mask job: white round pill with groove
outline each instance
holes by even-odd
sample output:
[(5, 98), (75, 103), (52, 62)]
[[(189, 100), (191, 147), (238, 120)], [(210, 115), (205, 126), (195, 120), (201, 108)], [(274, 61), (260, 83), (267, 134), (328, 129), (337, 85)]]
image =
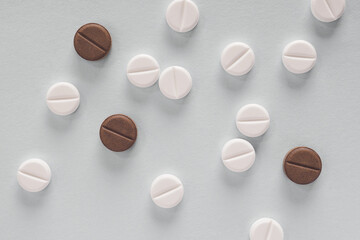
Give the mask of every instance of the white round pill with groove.
[(283, 51), (282, 58), (283, 63), (287, 70), (295, 74), (302, 74), (310, 71), (315, 65), (317, 57), (316, 51), (312, 44), (306, 41), (302, 40), (298, 40), (290, 43), (285, 47)]
[(176, 176), (169, 174), (165, 174), (158, 176), (152, 183), (150, 193), (151, 191), (151, 197), (154, 203), (158, 206), (162, 208), (171, 208), (177, 206), (182, 200), (184, 192), (184, 188), (182, 183)]
[(29, 192), (37, 192), (41, 191), (47, 187), (50, 181), (51, 177), (51, 171), (47, 163), (42, 160), (38, 159), (29, 159), (21, 164), (18, 170), (17, 175), (17, 179), (20, 186), (25, 190)]
[(127, 68), (127, 76), (130, 82), (134, 85), (138, 87), (143, 88), (149, 87), (155, 84), (159, 77), (160, 73), (160, 68), (158, 62), (151, 56), (145, 54), (141, 54), (132, 58), (129, 62)]
[(68, 115), (76, 111), (80, 103), (80, 96), (79, 92), (75, 86), (69, 83), (65, 82), (59, 82), (50, 87), (47, 93), (47, 95), (46, 99), (48, 108), (54, 113), (58, 115), (62, 115), (63, 116)]
[(173, 67), (166, 68), (160, 75), (159, 84), (160, 91), (161, 91), (163, 95), (170, 99), (180, 99), (186, 96), (190, 91), (192, 87), (192, 79), (190, 74), (185, 68), (177, 66), (173, 66)]
[(234, 76), (239, 76), (247, 74), (253, 67), (255, 62), (255, 55), (253, 51), (247, 44), (240, 42), (236, 42), (229, 44), (223, 51), (221, 57), (221, 64), (224, 70), (230, 74)]
[(181, 32), (181, 33), (190, 31), (195, 28), (195, 27), (198, 23), (199, 19), (199, 11), (197, 6), (193, 1), (189, 0), (174, 0), (168, 7), (166, 13), (166, 19), (168, 24), (173, 30), (177, 32)]
[(270, 123), (270, 117), (267, 111), (263, 106), (256, 104), (250, 104), (243, 106), (238, 112), (236, 118), (236, 124), (239, 131), (246, 136), (251, 137), (257, 137), (262, 135), (268, 130)]
[(253, 223), (250, 229), (250, 240), (282, 240), (284, 239), (284, 235), (283, 230), (280, 224), (276, 221), (270, 218), (262, 218)]
[(311, 0), (311, 10), (314, 17), (323, 22), (331, 22), (335, 21), (340, 18), (343, 14), (345, 10), (346, 2), (346, 0)]
[(255, 159), (255, 151), (253, 147), (248, 141), (241, 139), (232, 139), (225, 144), (222, 150), (222, 160), (225, 166), (230, 170), (234, 172), (242, 172), (246, 171), (251, 168), (251, 167), (254, 163)]

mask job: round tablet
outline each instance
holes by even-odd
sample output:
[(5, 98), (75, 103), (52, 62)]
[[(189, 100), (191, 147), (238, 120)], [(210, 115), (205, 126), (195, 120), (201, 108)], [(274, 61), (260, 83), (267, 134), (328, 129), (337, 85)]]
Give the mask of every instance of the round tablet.
[(77, 53), (83, 58), (87, 60), (93, 61), (101, 59), (107, 55), (111, 48), (111, 37), (107, 29), (99, 24), (93, 23), (89, 23), (79, 28), (74, 37), (74, 46)]
[(132, 58), (128, 64), (127, 69), (127, 76), (130, 82), (134, 85), (138, 87), (144, 88), (149, 87), (156, 83), (159, 77), (160, 73), (160, 68), (158, 62), (151, 56), (143, 54), (141, 54)]
[(285, 48), (282, 55), (282, 59), (283, 63), (287, 70), (291, 72), (296, 74), (300, 74), (308, 72), (314, 67), (317, 58), (317, 54), (315, 49), (309, 42), (302, 40), (298, 40), (288, 44)]
[(164, 174), (159, 176), (152, 182), (151, 189), (151, 197), (154, 203), (158, 206), (162, 208), (171, 208), (177, 206), (182, 200), (184, 192), (184, 188), (182, 183), (176, 176), (169, 174)]
[(256, 104), (250, 104), (243, 106), (238, 112), (236, 118), (236, 124), (239, 131), (246, 136), (251, 137), (257, 137), (262, 135), (268, 130), (270, 123), (270, 117), (266, 109), (260, 105)]
[(314, 182), (319, 176), (321, 172), (322, 167), (322, 163), (320, 158), (318, 154), (313, 150), (309, 148), (305, 147), (297, 147), (288, 152), (284, 160), (283, 164), (284, 170), (288, 178), (292, 181), (298, 184), (308, 184)]
[(199, 18), (199, 11), (197, 6), (193, 1), (189, 0), (175, 0), (168, 6), (166, 14), (166, 19), (168, 24), (174, 31), (179, 32), (187, 32), (192, 30), (198, 24)]
[(241, 139), (232, 139), (225, 144), (222, 150), (222, 160), (225, 166), (230, 170), (234, 172), (243, 172), (249, 169), (253, 164), (255, 160), (255, 151), (253, 147), (248, 141)]
[(69, 83), (65, 82), (59, 82), (50, 87), (47, 93), (47, 95), (46, 99), (48, 108), (54, 113), (58, 115), (62, 115), (63, 116), (68, 115), (76, 111), (80, 103), (80, 96), (79, 92), (75, 86)]
[(160, 76), (159, 83), (160, 90), (164, 96), (165, 95), (167, 98), (174, 99), (180, 99), (186, 96), (190, 91), (192, 87), (192, 79), (190, 74), (187, 70), (182, 67), (177, 66), (173, 66), (173, 67), (166, 68), (161, 74)]
[(343, 14), (345, 9), (346, 1), (347, 0), (311, 0), (311, 10), (314, 17), (323, 22), (331, 22), (336, 20), (340, 18)]
[(137, 129), (135, 124), (132, 119), (127, 116), (121, 114), (117, 114), (109, 117), (105, 119), (100, 128), (100, 138), (105, 147), (115, 152), (119, 152), (124, 151), (130, 148), (135, 142), (137, 138)]
[(25, 190), (29, 192), (37, 192), (41, 191), (47, 187), (50, 181), (51, 177), (51, 171), (47, 163), (42, 160), (38, 159), (29, 159), (21, 164), (18, 170), (17, 175), (17, 179), (20, 186)]
[(284, 235), (283, 230), (280, 224), (274, 220), (270, 218), (262, 218), (253, 223), (250, 229), (250, 240), (282, 240), (284, 239)]
[(253, 51), (247, 44), (240, 42), (236, 42), (229, 44), (223, 51), (221, 57), (221, 64), (224, 70), (230, 74), (234, 76), (240, 76), (246, 74), (253, 68), (255, 61), (255, 56)]

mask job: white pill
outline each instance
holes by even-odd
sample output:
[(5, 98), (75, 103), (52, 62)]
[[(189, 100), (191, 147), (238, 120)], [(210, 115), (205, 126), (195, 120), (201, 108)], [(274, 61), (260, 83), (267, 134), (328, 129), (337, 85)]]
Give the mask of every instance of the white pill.
[(199, 11), (197, 6), (193, 1), (189, 0), (175, 0), (168, 6), (166, 14), (166, 19), (168, 24), (174, 31), (179, 32), (187, 32), (192, 30), (198, 24), (199, 18)]
[(239, 131), (246, 136), (251, 137), (257, 137), (262, 135), (268, 130), (270, 123), (270, 117), (267, 111), (263, 106), (256, 104), (250, 104), (243, 106), (238, 112), (236, 118), (236, 124)]
[(225, 71), (234, 76), (240, 76), (246, 74), (253, 68), (255, 61), (255, 56), (253, 51), (247, 44), (240, 42), (236, 42), (229, 44), (223, 51), (221, 57), (221, 64)]
[(149, 87), (156, 83), (159, 77), (160, 73), (160, 68), (158, 62), (151, 56), (145, 54), (141, 54), (132, 58), (128, 64), (127, 69), (127, 76), (130, 82), (134, 85), (138, 87), (144, 88)]
[(284, 235), (283, 230), (280, 224), (274, 220), (269, 218), (262, 218), (253, 223), (250, 229), (250, 240), (282, 240), (284, 239)]
[(48, 186), (49, 183), (51, 178), (51, 171), (47, 163), (42, 160), (38, 159), (31, 159), (22, 163), (19, 168), (17, 174), (17, 179), (20, 186), (25, 190), (29, 192), (37, 192), (41, 191)]
[(190, 74), (187, 70), (182, 67), (176, 66), (171, 67), (167, 68), (161, 73), (160, 77), (159, 82), (160, 91), (168, 98), (173, 99), (180, 99), (186, 96), (190, 91), (192, 87), (192, 79)]
[(159, 176), (152, 182), (151, 189), (151, 197), (154, 203), (158, 206), (162, 208), (171, 208), (177, 206), (182, 200), (184, 192), (184, 188), (182, 183), (176, 176), (169, 174), (164, 174)]
[(225, 166), (230, 170), (234, 172), (243, 172), (248, 170), (253, 164), (255, 160), (255, 151), (253, 147), (248, 141), (241, 139), (232, 139), (225, 144), (222, 150), (222, 159)]
[(309, 42), (302, 40), (298, 40), (288, 44), (284, 49), (283, 53), (282, 58), (283, 63), (287, 70), (291, 72), (296, 74), (300, 74), (308, 72), (314, 67), (317, 58), (317, 54), (315, 49)]
[(50, 87), (50, 88), (47, 93), (47, 105), (50, 110), (54, 113), (58, 115), (64, 115), (62, 116), (68, 115), (76, 111), (80, 103), (80, 96), (79, 92), (75, 86), (69, 83), (65, 82), (59, 82)]
[(346, 0), (311, 0), (311, 10), (314, 16), (314, 17), (323, 22), (330, 22), (334, 21), (338, 19), (343, 15), (345, 8), (346, 4)]

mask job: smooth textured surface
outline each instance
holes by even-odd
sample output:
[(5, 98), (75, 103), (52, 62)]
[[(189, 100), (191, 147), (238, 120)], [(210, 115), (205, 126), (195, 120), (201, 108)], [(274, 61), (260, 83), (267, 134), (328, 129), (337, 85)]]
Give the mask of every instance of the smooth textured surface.
[(151, 198), (156, 205), (162, 208), (172, 208), (178, 205), (182, 201), (184, 193), (184, 188), (182, 182), (176, 176), (169, 174), (164, 174), (157, 177), (152, 183), (150, 191)]
[(255, 56), (253, 51), (247, 44), (240, 42), (235, 42), (230, 44), (223, 50), (223, 51), (221, 55), (221, 64), (225, 71), (234, 76), (241, 76), (248, 73), (253, 67), (255, 62)]
[(302, 40), (297, 40), (290, 43), (285, 47), (283, 52), (282, 59), (283, 63), (287, 70), (295, 74), (301, 74), (309, 72), (315, 65), (317, 57), (316, 51), (312, 44), (306, 41)]
[(253, 223), (253, 224), (250, 229), (250, 240), (283, 240), (284, 238), (284, 233), (282, 228), (280, 224), (276, 221), (270, 218), (262, 218)]
[(242, 107), (241, 107), (236, 116), (236, 125), (239, 131), (246, 136), (251, 137), (258, 137), (264, 134), (268, 129), (270, 125), (270, 117), (268, 111), (262, 106), (258, 104), (248, 104)]
[(110, 116), (104, 120), (104, 121), (101, 125), (99, 133), (101, 140), (105, 147), (106, 147), (110, 150), (117, 152), (121, 152), (126, 150), (133, 146), (137, 138), (137, 129), (135, 124), (133, 120), (129, 117), (122, 114), (117, 114)]
[(330, 22), (334, 21), (338, 19), (343, 15), (345, 8), (346, 4), (346, 0), (311, 0), (311, 9), (314, 16), (314, 17), (323, 22)]
[(47, 187), (50, 181), (51, 177), (51, 172), (50, 168), (47, 163), (40, 159), (29, 159), (21, 164), (18, 170), (17, 175), (17, 179), (20, 186), (25, 190), (29, 192), (37, 192), (41, 191)]
[[(154, 240), (210, 240), (229, 239), (248, 240), (250, 226), (258, 219), (268, 215), (282, 224), (286, 240), (354, 240), (360, 235), (360, 176), (360, 136), (360, 107), (360, 43), (360, 1), (350, 0), (345, 13), (338, 21), (324, 24), (313, 17), (310, 8), (310, 0), (196, 0), (201, 16), (197, 29), (188, 33), (178, 34), (166, 24), (165, 13), (170, 1), (161, 0), (43, 1), (38, 0), (24, 1), (2, 0), (0, 10), (1, 29), (0, 80), (1, 131), (0, 208), (1, 239), (12, 240), (117, 240)], [(229, 139), (245, 137), (235, 127), (235, 115), (240, 108), (249, 103), (257, 103), (267, 108), (271, 117), (271, 125), (266, 134), (257, 138), (246, 138), (256, 149), (256, 161), (250, 170), (240, 174), (233, 173), (224, 167), (221, 158), (221, 149)], [(157, 85), (144, 89), (133, 87), (127, 79), (126, 70), (129, 59), (142, 52), (156, 57), (162, 69), (175, 65), (184, 66), (193, 76), (193, 86), (189, 95), (178, 101), (171, 101), (162, 95)], [(292, 183), (283, 172), (282, 161), (287, 152), (295, 146), (305, 145), (317, 150), (324, 163), (321, 175), (313, 184), (303, 186)], [(107, 57), (95, 62), (86, 61), (80, 58), (73, 48), (73, 35), (81, 25), (88, 22), (97, 22), (106, 26), (112, 37), (112, 49)], [(138, 127), (137, 143), (128, 151), (117, 153), (105, 149), (99, 138), (99, 128), (104, 119), (115, 113), (122, 113), (131, 117)], [(316, 47), (319, 55), (316, 67), (309, 73), (301, 75), (290, 74), (282, 65), (281, 54), (285, 44), (297, 39), (306, 39)], [(34, 194), (23, 191), (19, 186), (14, 175), (22, 162), (35, 156), (47, 161), (53, 172), (51, 184), (44, 191)], [(65, 117), (58, 117), (49, 111), (44, 101), (48, 89), (52, 84), (65, 79), (77, 87), (81, 94), (81, 104), (76, 113)], [(152, 180), (164, 173), (171, 173), (181, 178), (186, 190), (182, 203), (172, 209), (161, 209), (154, 204), (148, 194)], [(257, 55), (255, 67), (246, 76), (234, 77), (225, 72), (220, 64), (220, 54), (226, 45), (235, 41), (247, 42)]]
[(77, 88), (73, 84), (65, 82), (60, 82), (51, 86), (47, 92), (46, 101), (48, 108), (54, 113), (58, 115), (65, 116), (71, 114), (75, 112), (79, 106), (80, 102), (80, 94)]
[(135, 56), (129, 61), (127, 68), (127, 76), (130, 82), (134, 85), (138, 87), (143, 88), (149, 87), (156, 83), (159, 77), (160, 73), (160, 68), (158, 62), (151, 56), (144, 54), (140, 54)]
[(172, 66), (174, 67), (170, 67), (163, 70), (160, 76), (159, 82), (159, 86), (160, 90), (163, 94), (165, 96), (170, 99), (179, 99), (183, 98), (188, 95), (192, 87), (192, 78), (190, 74), (185, 68), (177, 66)]
[(222, 150), (222, 160), (225, 166), (230, 170), (234, 172), (243, 172), (248, 170), (253, 164), (255, 160), (255, 152), (253, 147), (248, 141), (241, 139), (232, 139), (225, 144)]
[(197, 6), (193, 1), (189, 0), (174, 0), (174, 1), (170, 3), (167, 9), (166, 14), (166, 19), (168, 24), (174, 31), (182, 33), (190, 31), (194, 28), (195, 28), (198, 23), (199, 19), (199, 10)]
[(107, 55), (111, 48), (111, 37), (109, 33), (105, 27), (99, 24), (95, 23), (88, 23), (79, 28), (79, 30), (75, 33), (74, 40), (74, 46), (77, 53), (83, 58), (87, 60), (93, 61), (101, 59)]
[(308, 184), (314, 182), (320, 175), (322, 167), (321, 157), (312, 149), (307, 147), (298, 147), (293, 149), (288, 152), (284, 159), (283, 167), (285, 172), (289, 179), (296, 183), (301, 184)]

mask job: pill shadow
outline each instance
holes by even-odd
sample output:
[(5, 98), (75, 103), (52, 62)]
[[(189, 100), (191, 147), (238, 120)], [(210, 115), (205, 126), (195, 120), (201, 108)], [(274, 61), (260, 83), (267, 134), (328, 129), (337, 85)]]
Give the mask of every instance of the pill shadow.
[(162, 224), (167, 225), (174, 221), (178, 216), (181, 211), (183, 201), (181, 202), (176, 206), (172, 208), (167, 209), (158, 207), (158, 206), (153, 203), (151, 199), (148, 202), (148, 206), (150, 213), (153, 217), (154, 220)]
[(285, 81), (287, 85), (291, 88), (297, 89), (298, 88), (304, 87), (308, 81), (309, 78), (311, 78), (313, 70), (303, 74), (295, 74), (290, 72), (283, 66), (281, 66), (280, 74), (280, 78), (284, 81)]
[(216, 77), (218, 80), (221, 86), (224, 86), (227, 90), (234, 91), (238, 92), (239, 90), (244, 88), (246, 85), (251, 79), (253, 75), (253, 72), (251, 71), (248, 73), (242, 76), (233, 76), (229, 74), (223, 69), (222, 68), (220, 64), (219, 69), (219, 70)]
[(157, 95), (154, 99), (156, 106), (160, 107), (163, 111), (165, 113), (171, 115), (177, 115), (182, 114), (185, 109), (187, 109), (190, 104), (192, 96), (192, 91), (186, 96), (184, 98), (175, 100), (176, 99), (169, 99), (162, 94), (159, 89), (159, 93)]
[(249, 181), (251, 173), (251, 167), (248, 171), (242, 172), (233, 172), (226, 168), (221, 159), (219, 157), (218, 172), (219, 173), (221, 178), (226, 185), (232, 188), (237, 188), (237, 189), (243, 185), (246, 184), (247, 181)]
[(48, 186), (43, 190), (42, 191), (33, 193), (34, 192), (28, 192), (24, 190), (19, 186), (15, 186), (17, 187), (16, 196), (17, 201), (18, 201), (23, 205), (27, 207), (34, 208), (39, 207), (44, 205), (44, 201), (45, 203), (47, 200), (47, 196), (51, 191), (51, 181)]
[[(46, 112), (46, 119), (48, 123), (47, 126), (49, 126), (53, 129), (59, 132), (70, 131), (72, 131), (71, 126), (72, 123), (77, 117), (75, 112), (67, 116), (60, 116), (53, 113), (49, 110), (47, 111)], [(80, 107), (79, 105), (79, 108), (75, 111), (78, 111)]]
[(166, 36), (166, 40), (176, 48), (181, 48), (186, 47), (192, 37), (193, 39), (194, 37), (195, 36), (197, 31), (196, 30), (197, 26), (192, 30), (188, 32), (183, 33), (179, 33), (173, 30), (165, 23), (167, 25), (163, 27), (166, 28), (166, 34), (163, 34)]
[(283, 177), (282, 180), (282, 185), (281, 190), (282, 188), (283, 194), (281, 194), (285, 196), (293, 203), (295, 203), (301, 205), (307, 204), (314, 196), (314, 188), (315, 190), (317, 184), (316, 181), (312, 183), (306, 185), (296, 184), (286, 177), (286, 175), (283, 169), (282, 170)]
[(334, 34), (336, 30), (339, 26), (341, 24), (342, 18), (339, 19), (333, 22), (328, 23), (322, 22), (318, 20), (314, 17), (310, 18), (312, 19), (310, 24), (314, 31), (319, 37), (328, 39), (329, 38)]
[(125, 95), (126, 93), (126, 98), (128, 98), (136, 102), (141, 103), (146, 103), (153, 100), (153, 95), (155, 95), (159, 90), (160, 92), (159, 87), (157, 83), (152, 86), (145, 88), (140, 88), (135, 86), (130, 83), (126, 76), (124, 77), (126, 78), (125, 80), (127, 81)]
[(135, 142), (133, 146), (129, 149), (125, 151), (121, 152), (114, 152), (106, 148), (102, 143), (99, 137), (99, 141), (97, 145), (98, 147), (98, 155), (97, 159), (99, 160), (101, 165), (105, 167), (108, 171), (115, 172), (116, 174), (120, 171), (125, 171), (133, 161), (136, 161), (136, 156), (137, 152), (136, 148), (137, 142)]
[(107, 64), (112, 53), (111, 54), (111, 50), (108, 55), (101, 59), (96, 61), (90, 61), (83, 59), (79, 56), (78, 56), (76, 52), (71, 55), (72, 62), (71, 66), (73, 67), (72, 72), (76, 74), (77, 78), (84, 81), (99, 81), (103, 80), (98, 78), (102, 74), (100, 70), (104, 69), (108, 64)]

